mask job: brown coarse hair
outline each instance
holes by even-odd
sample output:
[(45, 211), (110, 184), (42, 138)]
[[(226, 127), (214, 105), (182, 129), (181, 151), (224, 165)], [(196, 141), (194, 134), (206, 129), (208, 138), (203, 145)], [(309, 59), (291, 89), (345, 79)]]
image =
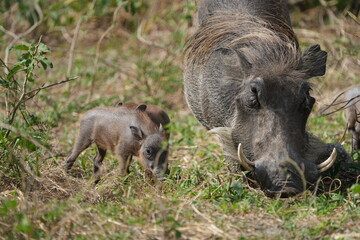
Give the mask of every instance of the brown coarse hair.
[(202, 65), (211, 54), (218, 48), (231, 48), (242, 54), (252, 65), (252, 71), (258, 74), (264, 73), (274, 75), (288, 74), (292, 70), (296, 69), (300, 62), (301, 52), (294, 32), (285, 19), (280, 18), (276, 15), (272, 15), (266, 11), (259, 17), (253, 16), (247, 13), (238, 13), (233, 11), (219, 10), (213, 12), (199, 28), (195, 34), (187, 41), (187, 45), (185, 51), (185, 64), (198, 64)]

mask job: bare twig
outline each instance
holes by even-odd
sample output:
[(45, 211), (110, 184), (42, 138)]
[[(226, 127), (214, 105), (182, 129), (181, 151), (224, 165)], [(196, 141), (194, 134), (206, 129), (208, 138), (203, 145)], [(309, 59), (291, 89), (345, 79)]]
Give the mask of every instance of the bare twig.
[[(343, 110), (350, 107), (360, 101), (360, 95), (354, 97), (349, 100), (345, 101), (343, 101), (336, 103), (334, 102), (345, 92), (343, 92), (337, 96), (332, 102), (324, 108), (319, 111), (320, 115), (325, 116), (327, 116), (339, 111)], [(323, 113), (331, 107), (336, 106), (341, 104), (343, 104), (343, 105), (336, 109), (328, 113)], [(352, 101), (356, 99), (358, 100), (354, 101)]]
[[(166, 50), (167, 52), (167, 49), (165, 47), (151, 41), (146, 39), (142, 36), (142, 32), (145, 24), (145, 20), (148, 20), (149, 17), (145, 16), (140, 23), (137, 29), (137, 39), (141, 42), (152, 47), (154, 47)], [(158, 0), (157, 0), (153, 3), (152, 7), (153, 5), (152, 11), (150, 11), (150, 13), (151, 15), (155, 8), (157, 8), (158, 4)]]
[(85, 10), (85, 13), (81, 16), (77, 22), (75, 29), (74, 35), (71, 42), (69, 53), (69, 58), (67, 70), (67, 76), (68, 78), (71, 74), (73, 62), (74, 54), (74, 52), (78, 37), (81, 25), (83, 20), (92, 9), (94, 8), (96, 0), (93, 0), (92, 3), (89, 8)]
[(166, 48), (151, 41), (146, 39), (142, 36), (142, 30), (145, 24), (145, 22), (146, 21), (142, 20), (137, 29), (137, 39), (141, 42), (152, 47), (154, 47), (162, 49), (166, 49)]
[(356, 23), (360, 25), (360, 18), (354, 15), (352, 12), (348, 11), (347, 12), (347, 13)]
[[(111, 26), (106, 29), (106, 30), (101, 36), (97, 43), (96, 49), (96, 53), (94, 63), (94, 68), (96, 71), (97, 67), (100, 54), (100, 47), (103, 40), (106, 36), (106, 35), (110, 33), (110, 32), (116, 25), (116, 21), (119, 12), (124, 5), (128, 3), (128, 1), (124, 1), (116, 7), (113, 14)], [(91, 83), (90, 98), (93, 94), (94, 84), (95, 79), (95, 75), (94, 73)]]
[(79, 32), (80, 28), (83, 18), (84, 17), (80, 17), (76, 25), (74, 35), (71, 42), (69, 53), (69, 57), (67, 71), (67, 76), (70, 76), (71, 74), (73, 62), (74, 55), (74, 51), (78, 37)]
[(59, 30), (62, 34), (66, 41), (70, 43), (72, 42), (72, 39), (69, 33), (68, 32), (65, 27), (55, 27), (54, 30)]
[(79, 77), (71, 77), (73, 78), (68, 78), (65, 80), (55, 83), (40, 87), (30, 91), (26, 93), (26, 95), (30, 95), (30, 94), (34, 93), (36, 94), (31, 95), (27, 100), (34, 97), (39, 91), (45, 89), (59, 85), (70, 81), (76, 80)]

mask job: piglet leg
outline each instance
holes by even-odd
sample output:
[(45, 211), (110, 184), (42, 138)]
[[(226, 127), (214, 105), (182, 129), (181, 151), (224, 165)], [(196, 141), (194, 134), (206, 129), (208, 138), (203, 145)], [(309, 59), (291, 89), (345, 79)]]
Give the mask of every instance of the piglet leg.
[(104, 158), (106, 154), (106, 150), (101, 148), (98, 145), (98, 151), (95, 157), (94, 158), (93, 165), (94, 163), (94, 169), (95, 183), (98, 183), (100, 180), (100, 175), (101, 171), (100, 171), (103, 161)]
[(71, 153), (68, 157), (66, 161), (65, 166), (66, 171), (70, 170), (78, 156), (79, 156), (79, 154), (91, 145), (93, 141), (90, 136), (90, 135), (87, 130), (80, 129), (79, 137), (78, 138), (74, 148), (72, 149)]

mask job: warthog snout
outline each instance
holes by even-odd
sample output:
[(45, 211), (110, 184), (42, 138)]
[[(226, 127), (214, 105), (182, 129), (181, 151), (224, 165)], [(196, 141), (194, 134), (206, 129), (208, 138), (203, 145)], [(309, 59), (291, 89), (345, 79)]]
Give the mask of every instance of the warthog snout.
[[(319, 176), (319, 174), (329, 169), (334, 164), (337, 154), (335, 147), (328, 159), (319, 164), (312, 163), (303, 159), (296, 161), (285, 155), (276, 157), (270, 154), (263, 158), (259, 159), (254, 162), (250, 161), (244, 154), (241, 143), (238, 146), (238, 155), (239, 163), (248, 171), (253, 172), (254, 177), (264, 190), (266, 194), (270, 196), (279, 195), (282, 197), (287, 197), (295, 195), (302, 192), (307, 189), (308, 185), (314, 183)], [(278, 159), (284, 159), (279, 161)]]

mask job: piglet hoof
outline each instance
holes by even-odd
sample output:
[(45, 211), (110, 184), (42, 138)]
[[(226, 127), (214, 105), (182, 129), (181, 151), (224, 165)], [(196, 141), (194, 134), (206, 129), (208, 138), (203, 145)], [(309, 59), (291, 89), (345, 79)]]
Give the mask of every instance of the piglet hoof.
[(94, 182), (94, 186), (95, 186), (99, 183), (101, 179), (99, 178), (100, 179), (96, 179)]
[(72, 177), (77, 178), (83, 178), (84, 176), (84, 174), (82, 170), (77, 168), (73, 168), (75, 169), (65, 169), (66, 174)]
[(154, 179), (155, 178), (154, 175), (150, 169), (146, 169), (145, 171), (145, 175), (146, 179)]
[(166, 180), (166, 177), (160, 176), (162, 177), (156, 177), (156, 180), (160, 182), (162, 182)]

